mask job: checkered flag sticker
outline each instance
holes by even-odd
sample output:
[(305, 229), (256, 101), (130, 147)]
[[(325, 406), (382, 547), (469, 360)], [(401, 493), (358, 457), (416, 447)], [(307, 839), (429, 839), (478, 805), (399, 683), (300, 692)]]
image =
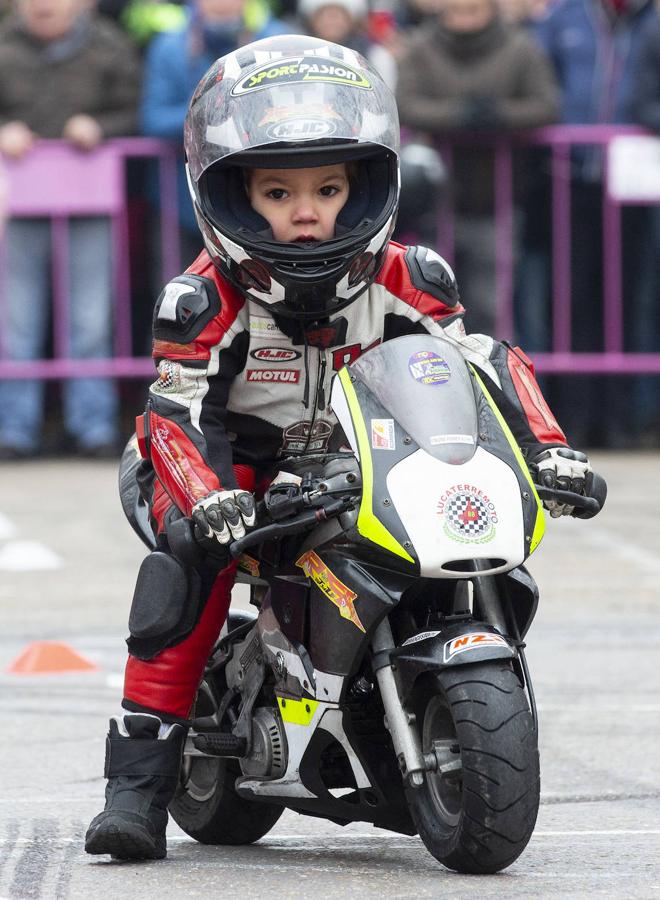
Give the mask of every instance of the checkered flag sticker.
[(447, 502), (445, 510), (445, 531), (451, 539), (467, 542), (477, 542), (481, 543), (492, 540), (495, 535), (495, 529), (490, 512), (485, 502), (475, 494), (467, 492), (462, 492), (455, 495)]

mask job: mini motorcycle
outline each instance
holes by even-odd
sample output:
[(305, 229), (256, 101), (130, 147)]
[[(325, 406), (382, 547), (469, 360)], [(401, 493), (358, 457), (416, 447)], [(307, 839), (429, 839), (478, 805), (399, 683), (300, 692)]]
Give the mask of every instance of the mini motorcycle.
[[(523, 643), (538, 606), (538, 589), (523, 565), (545, 532), (541, 498), (570, 502), (581, 517), (596, 515), (605, 500), (606, 485), (595, 473), (588, 478), (586, 496), (535, 486), (521, 452), (480, 377), (448, 339), (412, 335), (381, 344), (338, 373), (333, 383), (330, 405), (346, 436), (348, 452), (287, 459), (259, 505), (258, 525), (230, 547), (257, 613), (232, 612), (208, 663), (197, 696), (171, 816), (188, 835), (207, 844), (245, 844), (258, 840), (271, 829), (286, 808), (342, 824), (360, 821), (407, 835), (418, 834), (431, 854), (444, 865), (461, 873), (494, 873), (511, 864), (525, 848), (534, 830), (540, 794), (536, 706)], [(193, 563), (200, 551), (190, 520), (179, 519), (168, 532), (171, 549), (185, 565)]]

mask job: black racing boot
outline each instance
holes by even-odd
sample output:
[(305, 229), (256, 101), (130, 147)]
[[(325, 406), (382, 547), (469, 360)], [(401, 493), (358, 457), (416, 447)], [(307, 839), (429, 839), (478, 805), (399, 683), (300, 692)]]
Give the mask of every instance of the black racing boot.
[(159, 859), (166, 857), (166, 827), (168, 819), (167, 807), (175, 794), (187, 729), (177, 724), (168, 726), (168, 731), (159, 737), (161, 721), (157, 716), (145, 714), (129, 714), (111, 718), (106, 745), (105, 777), (108, 779), (105, 810), (93, 819), (86, 834), (85, 851), (91, 854), (109, 854), (118, 859)]

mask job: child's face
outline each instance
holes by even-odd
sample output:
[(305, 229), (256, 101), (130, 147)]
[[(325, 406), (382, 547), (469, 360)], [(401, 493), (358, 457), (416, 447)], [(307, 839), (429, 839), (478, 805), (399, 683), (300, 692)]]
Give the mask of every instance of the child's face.
[(349, 182), (345, 163), (329, 166), (295, 169), (254, 169), (249, 173), (248, 192), (252, 207), (266, 219), (272, 228), (274, 240), (284, 242), (323, 241), (334, 238), (336, 217), (347, 201), (349, 194)]

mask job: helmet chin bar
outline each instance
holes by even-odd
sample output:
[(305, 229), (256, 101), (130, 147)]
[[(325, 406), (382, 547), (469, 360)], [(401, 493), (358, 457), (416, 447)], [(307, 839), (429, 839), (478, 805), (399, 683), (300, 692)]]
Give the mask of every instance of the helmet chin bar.
[(343, 260), (342, 264), (329, 267), (313, 266), (324, 271), (305, 271), (305, 266), (291, 266), (291, 276), (279, 265), (268, 264), (263, 258), (250, 255), (246, 250), (203, 220), (198, 212), (206, 248), (214, 265), (223, 276), (247, 298), (269, 310), (273, 315), (301, 321), (315, 321), (334, 315), (355, 301), (373, 283), (383, 263), (388, 240), (394, 227), (394, 215), (390, 218), (362, 252), (355, 248), (352, 256)]

